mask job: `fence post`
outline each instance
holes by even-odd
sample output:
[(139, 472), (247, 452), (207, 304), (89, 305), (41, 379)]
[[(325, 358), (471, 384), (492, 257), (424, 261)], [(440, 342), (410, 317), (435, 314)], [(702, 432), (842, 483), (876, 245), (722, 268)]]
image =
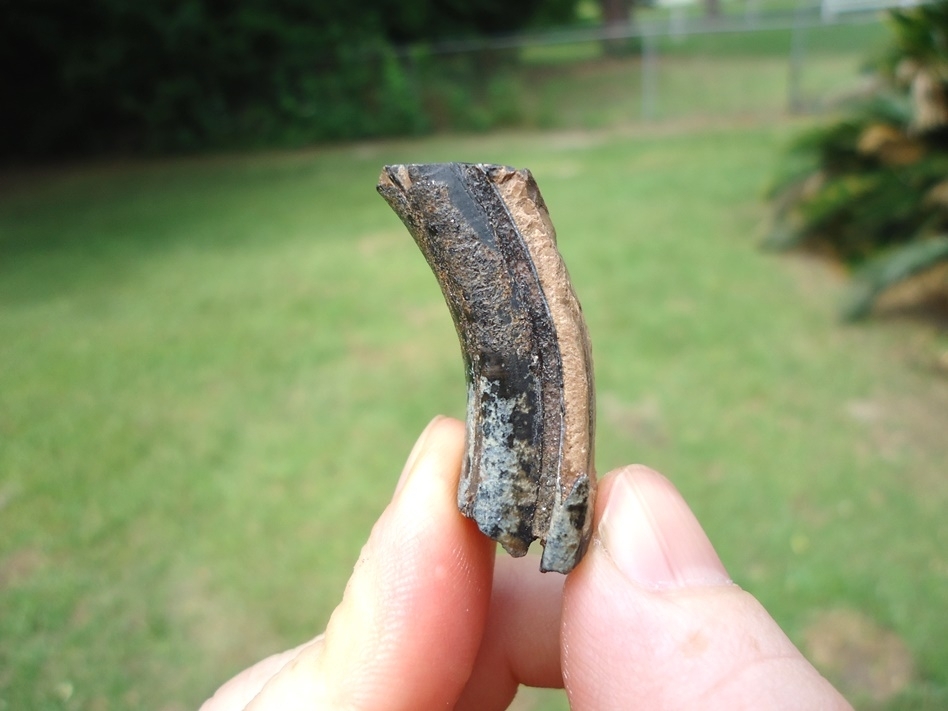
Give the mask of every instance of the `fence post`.
[(802, 0), (797, 5), (794, 15), (794, 22), (791, 35), (791, 45), (788, 72), (788, 110), (791, 114), (802, 113), (805, 109), (805, 102), (803, 97), (802, 78), (806, 52), (806, 30), (803, 18), (803, 4)]
[(644, 120), (649, 121), (657, 118), (657, 92), (658, 88), (657, 77), (657, 57), (656, 36), (650, 28), (642, 34), (642, 59), (641, 63), (642, 85), (642, 116)]

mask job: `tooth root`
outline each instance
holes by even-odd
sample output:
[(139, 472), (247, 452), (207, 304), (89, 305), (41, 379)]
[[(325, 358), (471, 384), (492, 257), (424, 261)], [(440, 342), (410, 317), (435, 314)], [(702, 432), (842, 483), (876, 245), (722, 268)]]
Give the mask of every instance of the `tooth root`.
[(466, 452), (458, 492), (459, 509), (513, 556), (525, 555), (532, 541), (539, 538), (544, 546), (540, 569), (567, 573), (579, 562), (589, 542), (595, 484), (593, 459), (594, 403), (591, 354), (585, 324), (565, 267), (556, 247), (555, 231), (531, 173), (495, 165), (449, 164), (387, 166), (383, 171), (377, 188), (406, 225), (436, 276), (456, 326), (466, 370), (468, 388)]

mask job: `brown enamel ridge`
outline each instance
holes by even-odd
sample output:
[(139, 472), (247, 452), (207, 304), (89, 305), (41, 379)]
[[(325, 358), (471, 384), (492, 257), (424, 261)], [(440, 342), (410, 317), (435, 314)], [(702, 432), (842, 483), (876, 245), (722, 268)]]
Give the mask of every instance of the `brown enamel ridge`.
[(406, 225), (436, 276), (455, 323), (465, 363), (468, 391), (466, 451), (458, 494), (459, 509), (514, 556), (524, 555), (533, 540), (540, 539), (544, 547), (541, 570), (567, 573), (579, 562), (589, 542), (595, 486), (593, 459), (594, 417), (592, 366), (589, 343), (582, 312), (557, 248), (554, 228), (536, 184), (529, 171), (491, 165), (449, 163), (384, 167), (377, 189)]

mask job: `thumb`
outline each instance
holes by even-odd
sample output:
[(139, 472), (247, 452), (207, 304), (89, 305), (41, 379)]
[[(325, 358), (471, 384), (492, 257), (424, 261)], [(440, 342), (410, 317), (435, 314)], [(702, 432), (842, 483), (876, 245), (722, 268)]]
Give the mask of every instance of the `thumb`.
[(575, 711), (703, 709), (847, 709), (851, 707), (805, 659), (755, 598), (732, 583), (704, 531), (683, 499), (667, 478), (643, 467), (632, 467), (614, 472), (604, 479), (597, 505), (597, 534), (585, 559), (568, 578), (564, 594), (562, 645), (564, 683)]

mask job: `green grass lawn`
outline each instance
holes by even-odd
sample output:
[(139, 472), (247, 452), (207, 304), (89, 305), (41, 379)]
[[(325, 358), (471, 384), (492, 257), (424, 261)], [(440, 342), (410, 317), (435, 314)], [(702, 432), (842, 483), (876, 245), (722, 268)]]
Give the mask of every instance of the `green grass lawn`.
[[(538, 133), (369, 144), (289, 153), (125, 163), (44, 171), (5, 179), (0, 211), (0, 709), (192, 709), (229, 674), (271, 652), (299, 642), (323, 628), (374, 520), (385, 505), (414, 438), (434, 413), (463, 414), (465, 388), (456, 336), (434, 279), (404, 228), (373, 190), (383, 163), (446, 160), (494, 161), (532, 168), (549, 204), (592, 333), (599, 397), (598, 465), (601, 471), (635, 460), (666, 471), (691, 501), (735, 579), (762, 599), (786, 630), (850, 692), (875, 689), (863, 677), (893, 678), (882, 662), (911, 668), (904, 686), (856, 698), (864, 709), (934, 709), (948, 706), (948, 381), (926, 368), (926, 354), (948, 347), (944, 333), (894, 320), (842, 328), (834, 318), (840, 281), (822, 266), (758, 251), (766, 210), (759, 196), (792, 125), (749, 123), (733, 129), (658, 128), (597, 133)], [(533, 708), (566, 708), (557, 696), (538, 695)]]

